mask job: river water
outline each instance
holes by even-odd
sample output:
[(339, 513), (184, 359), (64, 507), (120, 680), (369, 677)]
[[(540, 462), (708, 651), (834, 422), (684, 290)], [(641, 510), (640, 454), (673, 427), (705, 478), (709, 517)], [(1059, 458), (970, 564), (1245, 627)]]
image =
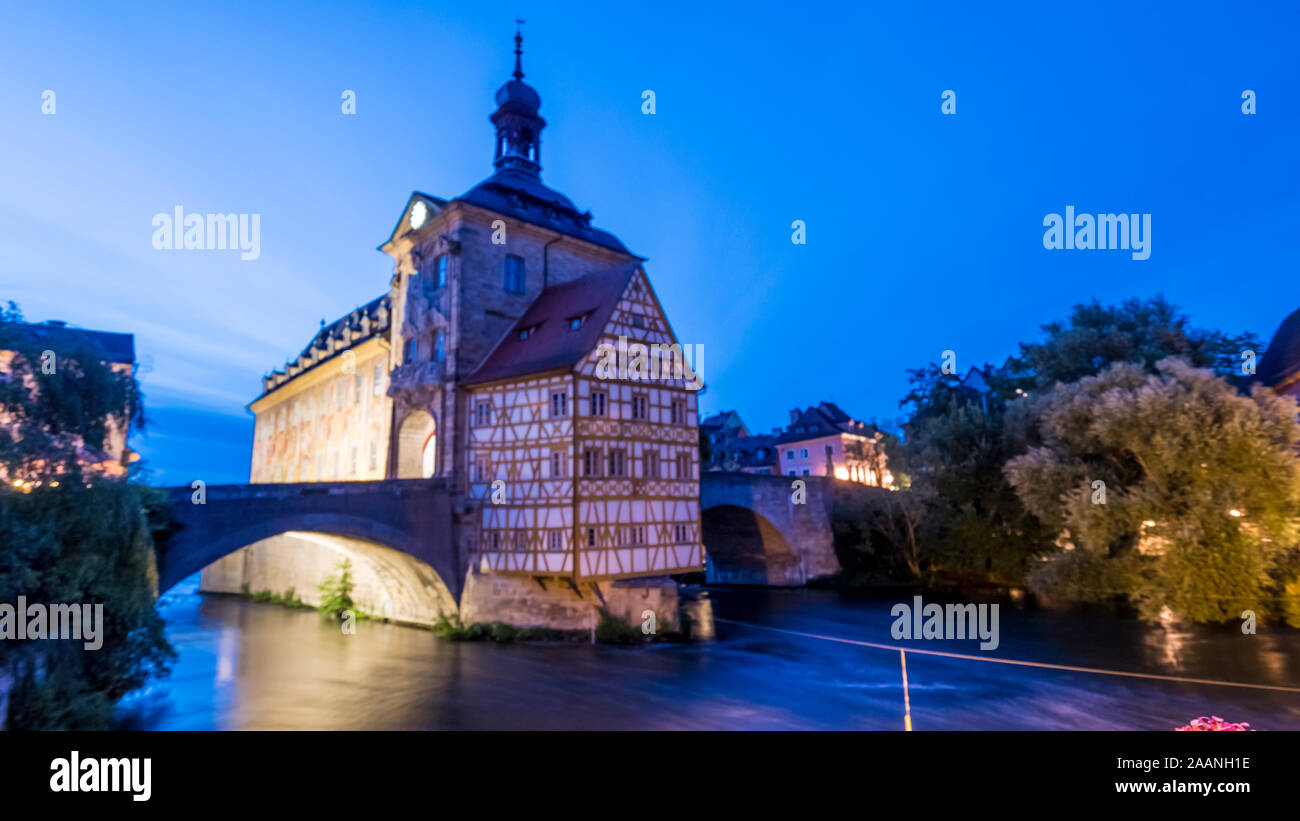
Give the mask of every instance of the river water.
[[(756, 626), (892, 645), (890, 607), (912, 598), (818, 590), (710, 589), (718, 626), (716, 642), (628, 648), (586, 644), (505, 644), (446, 641), (425, 630), (363, 621), (350, 636), (314, 613), (197, 592), (197, 576), (168, 592), (160, 604), (178, 657), (172, 675), (126, 697), (119, 710), (119, 727), (133, 729), (902, 729), (904, 709), (899, 653), (760, 629)], [(906, 654), (912, 722), (915, 729), (1170, 729), (1200, 715), (1216, 715), (1260, 729), (1300, 729), (1300, 693), (1130, 678)], [(1300, 631), (1267, 627), (1251, 637), (1231, 628), (1153, 626), (1111, 616), (1045, 613), (1001, 605), (998, 649), (981, 652), (976, 641), (916, 641), (902, 643), (909, 648), (1191, 678), (1300, 687)]]

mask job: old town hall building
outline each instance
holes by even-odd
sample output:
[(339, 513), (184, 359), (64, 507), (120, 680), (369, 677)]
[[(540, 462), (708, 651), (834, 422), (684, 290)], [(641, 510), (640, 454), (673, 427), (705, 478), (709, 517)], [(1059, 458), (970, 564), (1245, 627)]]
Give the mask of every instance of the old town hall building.
[(396, 262), (388, 291), (320, 330), (298, 357), (264, 379), (263, 394), (249, 405), (256, 418), (251, 477), (253, 483), (369, 480), (434, 476), (447, 478), (457, 496), (476, 572), (589, 581), (686, 572), (702, 568), (696, 390), (690, 368), (647, 380), (598, 368), (607, 345), (681, 350), (642, 264), (616, 237), (593, 226), (591, 215), (541, 182), (541, 100), (524, 80), (517, 34), (515, 71), (496, 94), (493, 174), (461, 196), (445, 199), (417, 192), (408, 200), (392, 233), (379, 248)]

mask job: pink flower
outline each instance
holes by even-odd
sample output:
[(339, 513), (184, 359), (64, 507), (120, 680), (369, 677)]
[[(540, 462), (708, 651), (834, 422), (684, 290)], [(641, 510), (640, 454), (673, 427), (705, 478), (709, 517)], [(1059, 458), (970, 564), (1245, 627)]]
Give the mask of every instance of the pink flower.
[(1176, 731), (1252, 731), (1248, 722), (1229, 722), (1217, 716), (1202, 716), (1192, 720), (1189, 724), (1176, 728)]

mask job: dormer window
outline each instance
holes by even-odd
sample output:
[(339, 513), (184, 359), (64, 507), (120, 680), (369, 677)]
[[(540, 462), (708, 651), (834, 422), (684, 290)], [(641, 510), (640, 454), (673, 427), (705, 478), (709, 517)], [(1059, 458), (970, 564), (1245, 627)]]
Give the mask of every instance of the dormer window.
[(578, 330), (583, 324), (588, 314), (584, 314), (568, 318), (568, 326), (570, 331)]
[(520, 330), (518, 335), (520, 340), (525, 340), (536, 334), (540, 326), (540, 322), (539, 324), (527, 327)]

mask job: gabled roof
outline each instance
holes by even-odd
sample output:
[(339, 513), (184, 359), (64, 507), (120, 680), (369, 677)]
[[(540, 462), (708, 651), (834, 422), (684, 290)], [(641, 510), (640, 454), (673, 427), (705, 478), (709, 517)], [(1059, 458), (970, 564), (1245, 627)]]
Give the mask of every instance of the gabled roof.
[(13, 323), (14, 329), (20, 334), (52, 348), (81, 344), (87, 344), (100, 351), (106, 362), (118, 364), (134, 364), (134, 339), (132, 334), (98, 331), (69, 327), (63, 322), (51, 320), (44, 323)]
[[(629, 264), (551, 286), (542, 291), (521, 317), (501, 339), (479, 367), (463, 383), (478, 384), (535, 373), (573, 367), (598, 346), (604, 328), (640, 263)], [(570, 319), (585, 317), (577, 330), (570, 330)], [(521, 340), (521, 330), (528, 334)]]
[(1300, 374), (1300, 309), (1286, 317), (1268, 345), (1259, 361), (1256, 373), (1256, 380), (1271, 387), (1287, 381)]
[(776, 438), (775, 443), (782, 444), (801, 441), (844, 433), (865, 436), (873, 435), (876, 431), (875, 426), (854, 420), (834, 403), (828, 401), (824, 401), (818, 405), (800, 412), (783, 434)]

